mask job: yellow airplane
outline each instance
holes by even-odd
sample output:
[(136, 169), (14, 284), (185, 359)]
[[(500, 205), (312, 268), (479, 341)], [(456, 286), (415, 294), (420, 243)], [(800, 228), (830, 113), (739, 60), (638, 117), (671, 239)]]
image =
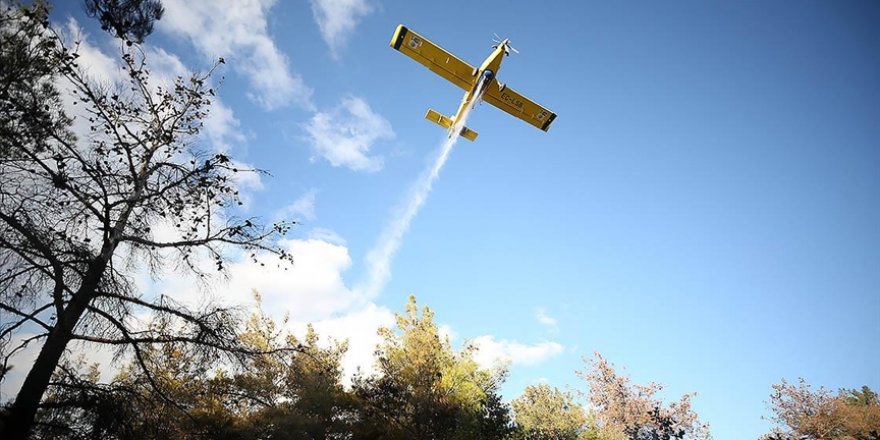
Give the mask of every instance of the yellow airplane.
[[(479, 68), (475, 68), (403, 25), (399, 25), (396, 30), (390, 43), (391, 47), (410, 57), (466, 91), (457, 113), (450, 118), (443, 115), (433, 109), (429, 109), (425, 118), (449, 130), (449, 137), (454, 135), (453, 130), (457, 128), (458, 119), (472, 102), (480, 99), (546, 132), (556, 117), (556, 114), (518, 93), (496, 79), (504, 56), (515, 50), (511, 47), (508, 38), (498, 42), (491, 53)], [(479, 134), (469, 128), (463, 126), (458, 134), (473, 142)]]

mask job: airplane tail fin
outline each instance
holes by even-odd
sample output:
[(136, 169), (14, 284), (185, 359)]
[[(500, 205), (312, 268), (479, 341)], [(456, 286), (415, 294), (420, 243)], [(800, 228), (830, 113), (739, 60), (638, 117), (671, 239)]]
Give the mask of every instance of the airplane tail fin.
[[(449, 118), (432, 109), (428, 109), (425, 118), (430, 121), (435, 123), (449, 130), (453, 126), (453, 121)], [(473, 142), (477, 137), (478, 133), (467, 127), (463, 127), (459, 135)]]

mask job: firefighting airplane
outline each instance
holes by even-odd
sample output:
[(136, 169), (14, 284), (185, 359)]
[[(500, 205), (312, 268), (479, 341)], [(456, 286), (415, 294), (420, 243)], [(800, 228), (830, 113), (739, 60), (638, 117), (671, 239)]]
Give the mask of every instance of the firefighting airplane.
[[(499, 70), (504, 57), (513, 50), (508, 39), (498, 41), (491, 53), (479, 68), (475, 68), (403, 25), (399, 25), (396, 30), (390, 43), (391, 47), (410, 57), (466, 91), (456, 116), (447, 117), (430, 108), (425, 118), (449, 130), (449, 136), (453, 137), (458, 119), (474, 100), (482, 100), (546, 132), (556, 117), (556, 114), (523, 96), (496, 79)], [(468, 127), (462, 127), (459, 135), (473, 142), (479, 134)]]

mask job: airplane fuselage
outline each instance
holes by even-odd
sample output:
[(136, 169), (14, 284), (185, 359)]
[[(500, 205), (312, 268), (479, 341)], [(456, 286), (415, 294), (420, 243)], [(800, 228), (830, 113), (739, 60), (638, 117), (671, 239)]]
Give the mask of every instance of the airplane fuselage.
[(471, 105), (472, 101), (480, 99), (487, 87), (494, 82), (500, 68), (505, 55), (508, 51), (507, 45), (510, 43), (506, 40), (496, 46), (493, 51), (484, 61), (476, 73), (474, 83), (470, 91), (465, 92), (458, 110), (452, 118), (453, 125), (450, 129), (450, 136), (457, 135), (457, 133), (453, 133), (453, 128), (457, 126), (458, 120), (468, 106)]

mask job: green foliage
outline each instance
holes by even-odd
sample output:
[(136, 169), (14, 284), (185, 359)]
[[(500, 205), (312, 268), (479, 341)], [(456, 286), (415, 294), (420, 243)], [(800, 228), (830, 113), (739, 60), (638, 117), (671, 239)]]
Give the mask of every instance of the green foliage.
[(0, 4), (0, 89), (0, 159), (13, 159), (23, 156), (23, 150), (45, 151), (53, 133), (61, 134), (66, 139), (73, 139), (67, 130), (70, 120), (63, 112), (59, 93), (52, 79), (60, 71), (61, 63), (57, 51), (57, 43), (48, 33), (48, 16), (49, 8), (43, 1), (38, 1), (29, 6), (19, 6)]
[(53, 388), (41, 413), (36, 433), (38, 438), (177, 439), (307, 439), (346, 438), (352, 431), (352, 424), (357, 418), (354, 398), (341, 386), (341, 360), (347, 345), (338, 343), (322, 346), (315, 330), (309, 326), (302, 342), (283, 330), (285, 323), (278, 324), (259, 310), (251, 315), (239, 337), (255, 354), (242, 358), (240, 363), (218, 363), (190, 351), (186, 345), (163, 344), (146, 349), (142, 358), (133, 360), (108, 384), (99, 384), (96, 366), (85, 366), (80, 362), (66, 367), (54, 380), (60, 385)]
[(163, 344), (145, 349), (143, 357), (132, 361), (110, 384), (99, 385), (95, 367), (72, 365), (54, 379), (59, 384), (45, 401), (50, 404), (41, 412), (37, 437), (70, 439), (94, 437), (117, 439), (207, 438), (216, 439), (289, 439), (376, 438), (399, 439), (422, 438), (459, 440), (472, 439), (504, 439), (513, 432), (508, 406), (503, 403), (497, 389), (504, 377), (503, 372), (481, 370), (472, 357), (474, 349), (467, 347), (455, 353), (448, 340), (439, 335), (430, 310), (425, 308), (420, 317), (413, 298), (398, 319), (399, 333), (386, 329), (381, 332), (387, 338), (380, 348), (379, 370), (374, 376), (357, 378), (351, 392), (342, 387), (341, 360), (347, 349), (346, 343), (321, 344), (318, 334), (310, 326), (301, 340), (284, 332), (286, 323), (278, 323), (261, 312), (253, 313), (238, 338), (256, 354), (242, 358), (241, 364), (220, 364), (189, 352), (186, 345)]
[(85, 0), (84, 4), (87, 12), (91, 16), (99, 20), (103, 29), (111, 32), (118, 38), (135, 43), (142, 43), (145, 37), (152, 32), (154, 22), (162, 18), (164, 10), (159, 0)]
[[(468, 345), (456, 351), (447, 338), (441, 335), (429, 307), (420, 308), (411, 296), (402, 314), (396, 315), (396, 327), (379, 329), (384, 341), (377, 347), (376, 370), (371, 374), (356, 375), (350, 388), (343, 386), (342, 360), (348, 344), (322, 340), (310, 325), (301, 339), (288, 334), (286, 321), (276, 322), (258, 308), (242, 325), (237, 341), (250, 351), (235, 362), (218, 362), (183, 344), (150, 345), (108, 384), (98, 383), (97, 367), (67, 362), (54, 379), (56, 385), (45, 401), (36, 433), (38, 438), (176, 439), (285, 440), (330, 439), (543, 440), (642, 440), (709, 439), (708, 433), (689, 406), (689, 395), (668, 406), (654, 396), (659, 385), (633, 386), (600, 356), (585, 375), (590, 384), (591, 411), (585, 411), (571, 394), (546, 385), (529, 386), (512, 404), (516, 423), (511, 420), (511, 408), (502, 401), (499, 390), (506, 372), (481, 369), (473, 359), (475, 348)], [(873, 394), (866, 390), (847, 391), (846, 395), (868, 401)], [(846, 407), (860, 409), (866, 406), (855, 403)]]
[(846, 404), (854, 406), (880, 406), (880, 398), (878, 398), (878, 394), (865, 384), (860, 390), (850, 389), (842, 389), (839, 394), (845, 400)]
[(525, 387), (524, 394), (511, 402), (520, 438), (534, 440), (574, 440), (580, 438), (581, 434), (586, 431), (587, 423), (586, 413), (582, 407), (574, 401), (574, 397), (569, 393), (563, 392), (546, 384)]
[(498, 394), (498, 388), (506, 374), (502, 371), (481, 370), (473, 358), (474, 347), (466, 347), (458, 352), (453, 350), (448, 339), (440, 335), (431, 310), (425, 306), (420, 316), (415, 298), (411, 296), (403, 314), (396, 315), (397, 331), (386, 329), (379, 330), (385, 341), (378, 349), (377, 374), (369, 377), (360, 377), (355, 380), (354, 390), (363, 406), (364, 418), (360, 428), (365, 436), (392, 439), (426, 438), (437, 439), (463, 439), (502, 438), (510, 432), (509, 415)]

